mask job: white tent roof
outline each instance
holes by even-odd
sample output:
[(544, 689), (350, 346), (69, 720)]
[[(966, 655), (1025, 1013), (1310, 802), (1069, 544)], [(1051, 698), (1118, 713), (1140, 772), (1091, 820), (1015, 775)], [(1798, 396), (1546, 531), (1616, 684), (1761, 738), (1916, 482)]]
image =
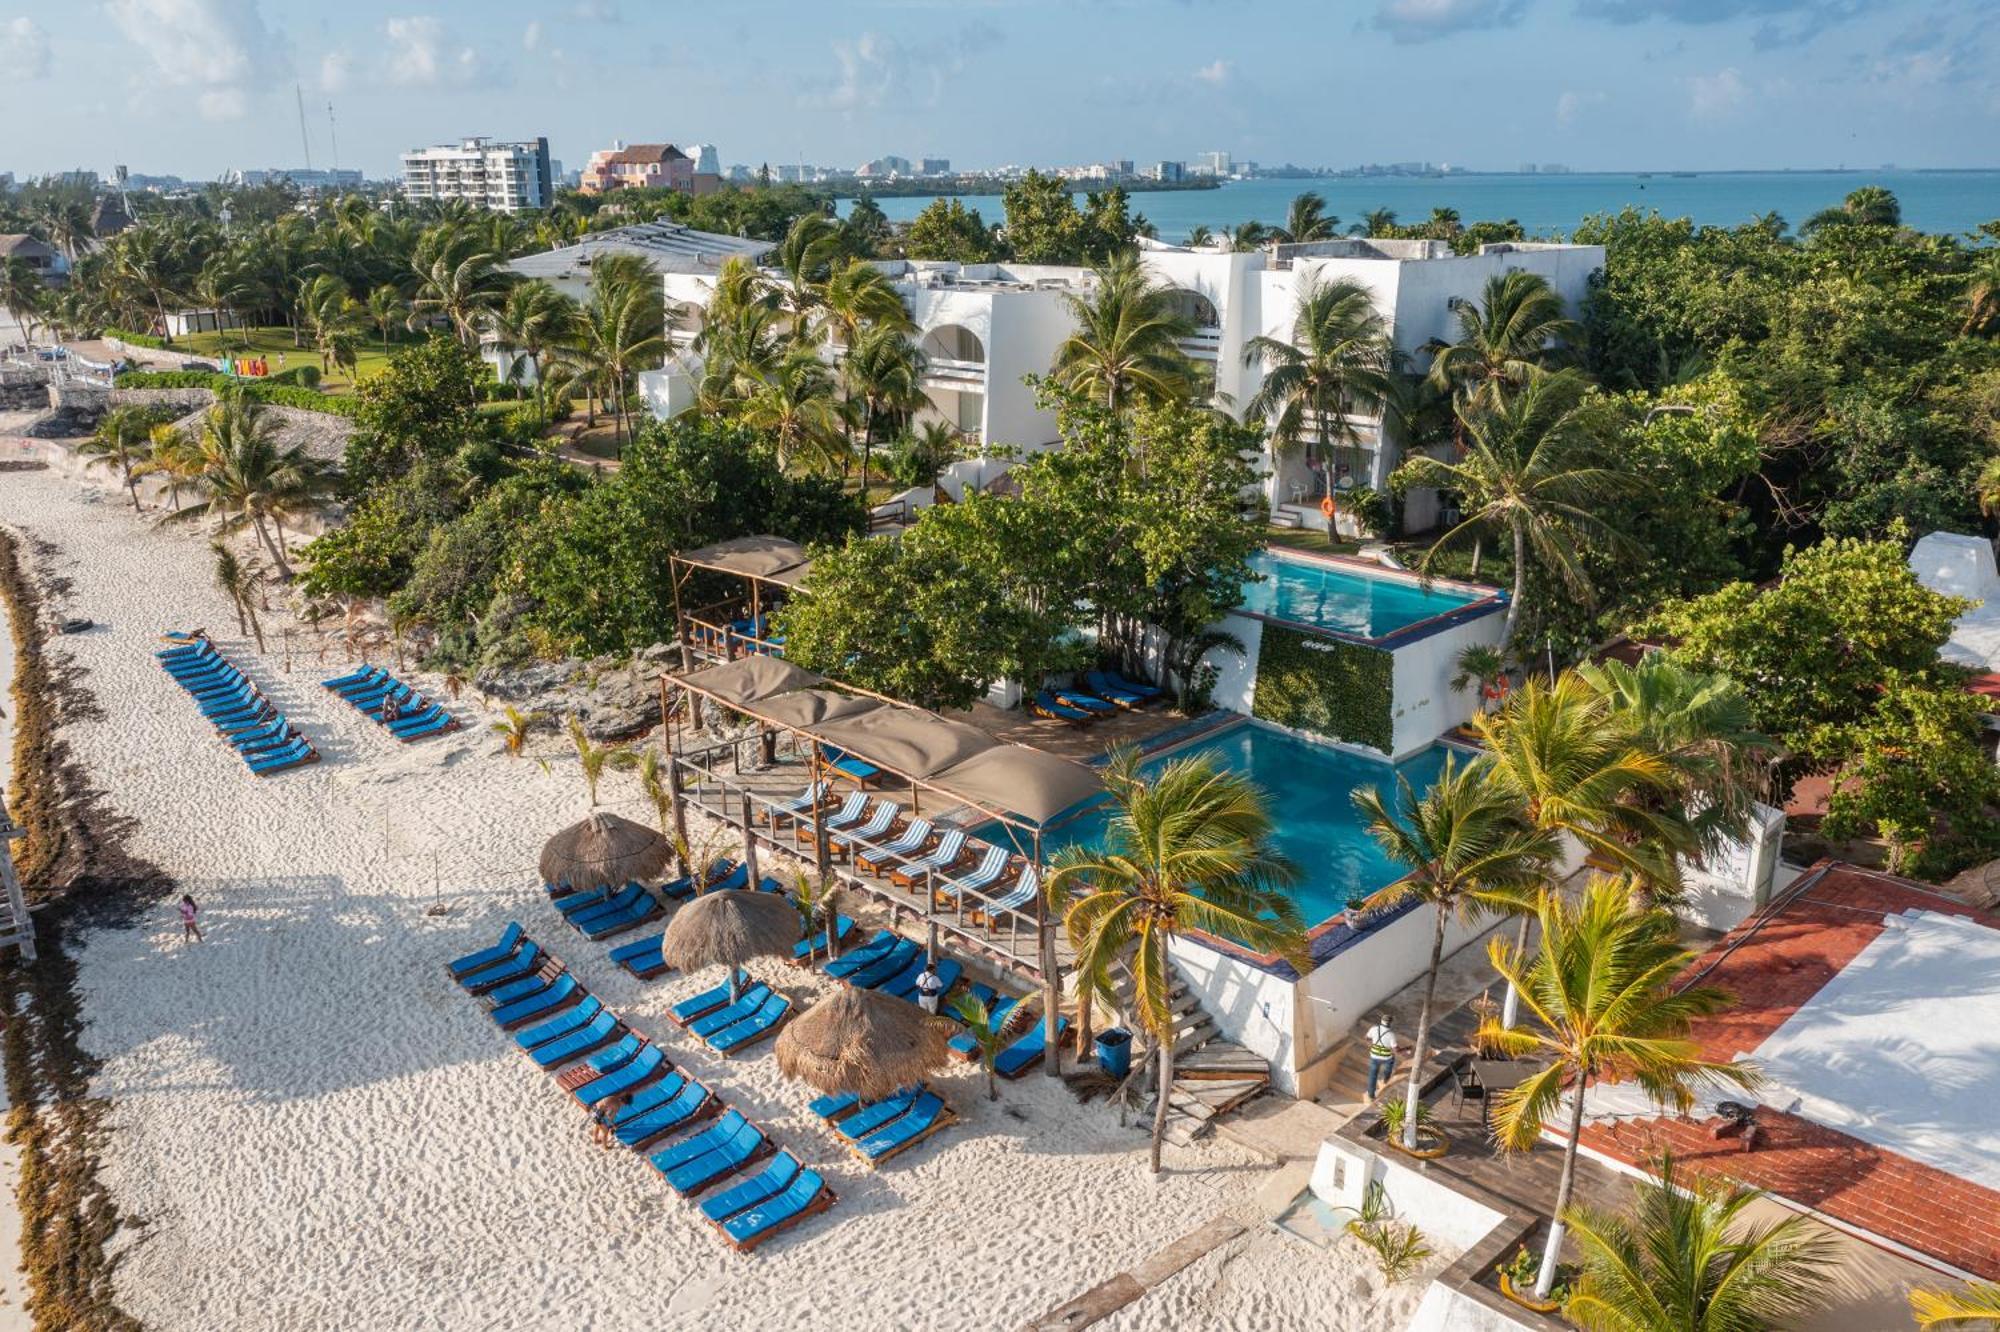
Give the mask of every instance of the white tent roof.
[(1907, 561), (1920, 582), (1930, 590), (1979, 603), (1960, 617), (1949, 640), (1939, 653), (1944, 659), (1978, 670), (2000, 670), (2000, 583), (1992, 543), (1982, 537), (1935, 531), (1918, 540)]

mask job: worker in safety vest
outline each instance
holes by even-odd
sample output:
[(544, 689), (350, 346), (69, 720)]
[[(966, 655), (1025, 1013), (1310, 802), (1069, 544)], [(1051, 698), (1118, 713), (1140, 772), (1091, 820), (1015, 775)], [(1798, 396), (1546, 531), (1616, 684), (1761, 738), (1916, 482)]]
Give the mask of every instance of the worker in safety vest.
[(1368, 1047), (1369, 1065), (1368, 1097), (1374, 1099), (1380, 1086), (1388, 1082), (1393, 1075), (1397, 1045), (1396, 1037), (1391, 1027), (1389, 1014), (1385, 1011), (1379, 1015), (1376, 1024), (1369, 1029), (1366, 1038)]

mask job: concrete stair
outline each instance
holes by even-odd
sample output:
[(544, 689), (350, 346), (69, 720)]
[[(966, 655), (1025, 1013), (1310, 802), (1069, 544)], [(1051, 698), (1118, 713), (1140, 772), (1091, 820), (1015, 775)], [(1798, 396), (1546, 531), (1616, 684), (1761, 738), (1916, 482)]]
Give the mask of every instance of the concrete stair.
[[(1165, 1140), (1184, 1147), (1209, 1130), (1215, 1120), (1267, 1090), (1270, 1080), (1268, 1061), (1245, 1048), (1221, 1038), (1219, 1027), (1177, 973), (1168, 992), (1168, 1006), (1173, 1016), (1174, 1081), (1169, 1095)], [(1135, 1012), (1133, 981), (1129, 968), (1122, 963), (1114, 969), (1113, 979), (1121, 1014)], [(1156, 1075), (1147, 1078), (1145, 1087), (1136, 1089), (1141, 1113), (1150, 1117), (1156, 1097)]]
[(1296, 530), (1302, 529), (1305, 525), (1304, 512), (1298, 505), (1281, 504), (1274, 507), (1270, 516), (1270, 525), (1274, 527)]

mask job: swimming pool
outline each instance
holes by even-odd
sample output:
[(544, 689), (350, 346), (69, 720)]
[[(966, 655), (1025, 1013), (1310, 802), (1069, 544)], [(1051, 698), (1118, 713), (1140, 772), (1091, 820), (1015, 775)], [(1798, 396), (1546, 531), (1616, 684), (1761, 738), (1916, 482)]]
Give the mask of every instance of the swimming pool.
[(1415, 578), (1386, 572), (1375, 574), (1354, 566), (1286, 556), (1267, 549), (1252, 555), (1250, 565), (1262, 578), (1243, 587), (1242, 609), (1273, 619), (1313, 626), (1368, 639), (1380, 639), (1428, 619), (1480, 602), (1491, 594), (1435, 583), (1427, 590)]
[[(1421, 792), (1437, 779), (1448, 751), (1435, 745), (1397, 764), (1302, 739), (1265, 726), (1243, 722), (1147, 761), (1145, 771), (1155, 773), (1172, 759), (1199, 753), (1214, 754), (1228, 769), (1248, 775), (1264, 790), (1274, 817), (1276, 845), (1303, 868), (1304, 879), (1292, 890), (1308, 927), (1339, 915), (1349, 897), (1373, 892), (1401, 877), (1407, 870), (1387, 857), (1369, 834), (1350, 796), (1363, 786), (1378, 786), (1391, 793), (1399, 773)], [(1096, 810), (1051, 833), (1047, 847), (1097, 841), (1103, 834), (1109, 813)]]

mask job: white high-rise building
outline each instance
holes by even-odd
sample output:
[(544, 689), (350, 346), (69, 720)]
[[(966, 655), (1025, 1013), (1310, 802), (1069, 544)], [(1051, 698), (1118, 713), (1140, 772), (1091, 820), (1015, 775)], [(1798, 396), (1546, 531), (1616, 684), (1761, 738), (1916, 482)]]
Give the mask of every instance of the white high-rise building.
[(554, 176), (546, 138), (507, 143), (474, 136), (455, 144), (412, 149), (402, 156), (404, 194), (413, 201), (459, 199), (480, 207), (509, 213), (545, 208), (554, 201)]

